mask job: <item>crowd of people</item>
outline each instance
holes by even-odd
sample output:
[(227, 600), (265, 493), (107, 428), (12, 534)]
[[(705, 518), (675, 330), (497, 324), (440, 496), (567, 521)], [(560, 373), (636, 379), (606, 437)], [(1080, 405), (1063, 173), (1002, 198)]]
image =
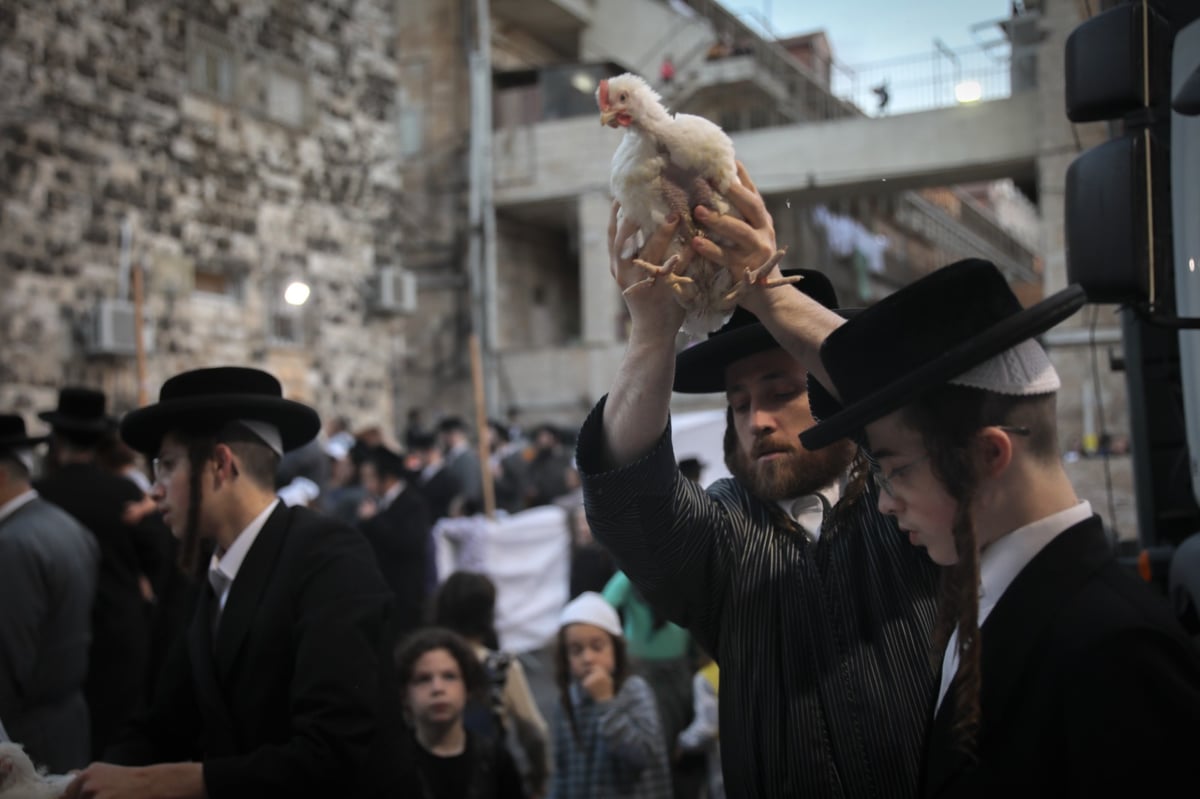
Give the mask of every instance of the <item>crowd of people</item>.
[[(609, 237), (611, 265), (631, 316), (629, 348), (610, 389), (575, 434), (544, 424), (527, 434), (496, 421), (483, 430), (484, 459), (467, 424), (451, 416), (427, 427), (415, 411), (399, 445), (339, 418), (326, 423), (259, 369), (224, 366), (183, 372), (165, 381), (157, 402), (111, 419), (102, 392), (70, 386), (41, 418), (51, 429), (46, 453), (19, 415), (0, 416), (0, 740), (18, 741), (39, 766), (72, 776), (66, 797), (370, 796), (596, 798), (1156, 795), (1200, 782), (1193, 749), (1200, 732), (1200, 654), (1163, 601), (1116, 562), (1099, 518), (1076, 494), (1062, 466), (1054, 415), (1059, 376), (1035, 338), (1084, 304), (1075, 286), (1024, 309), (993, 264), (972, 259), (947, 266), (866, 309), (841, 309), (830, 281), (816, 270), (789, 270), (798, 283), (746, 286), (730, 319), (704, 341), (677, 352), (682, 313), (670, 286), (632, 261), (614, 210)], [(510, 574), (493, 560), (525, 519), (553, 519), (551, 545), (569, 561), (538, 614), (551, 615), (540, 640), (514, 648), (512, 610), (533, 599), (511, 594)], [(777, 255), (771, 218), (745, 170), (729, 193), (739, 215), (695, 214), (711, 235), (692, 239), (690, 250), (742, 277)], [(724, 458), (732, 476), (706, 487), (671, 448), (671, 393), (722, 393), (728, 403)], [(680, 220), (670, 217), (636, 255), (659, 264)], [(494, 487), (495, 514), (484, 514), (485, 480)]]

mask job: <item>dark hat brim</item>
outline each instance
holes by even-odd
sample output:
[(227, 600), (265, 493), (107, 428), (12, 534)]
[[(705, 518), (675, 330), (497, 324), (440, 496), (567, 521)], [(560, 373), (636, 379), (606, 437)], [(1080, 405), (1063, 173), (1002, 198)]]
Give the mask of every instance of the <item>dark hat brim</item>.
[[(673, 388), (674, 392), (691, 394), (718, 393), (725, 391), (725, 372), (730, 364), (754, 354), (781, 347), (762, 323), (757, 322), (702, 341), (678, 353), (676, 357), (676, 372)], [(860, 312), (861, 308), (832, 309), (842, 317), (848, 319)]]
[(0, 438), (0, 451), (25, 449), (37, 446), (48, 441), (48, 436), (21, 436), (19, 437)]
[(780, 346), (761, 323), (754, 323), (699, 342), (680, 352), (676, 357), (676, 369), (673, 390), (679, 393), (715, 393), (725, 391), (725, 369), (732, 363), (753, 354)]
[(37, 414), (38, 418), (46, 422), (54, 429), (71, 432), (90, 433), (104, 433), (113, 429), (115, 422), (115, 417), (106, 416), (89, 419), (82, 419), (53, 410), (40, 412)]
[(993, 326), (963, 341), (935, 359), (880, 388), (828, 417), (802, 433), (799, 440), (806, 449), (815, 450), (857, 433), (866, 425), (909, 404), (926, 391), (948, 382), (986, 360), (1053, 327), (1079, 310), (1087, 301), (1083, 288), (1073, 284), (1038, 303), (1010, 316)]
[(156, 456), (164, 436), (172, 431), (185, 432), (243, 419), (270, 423), (279, 429), (283, 451), (290, 451), (310, 442), (320, 432), (320, 420), (316, 411), (304, 404), (276, 397), (241, 394), (215, 394), (167, 400), (129, 412), (120, 423), (120, 435), (127, 445), (145, 455)]

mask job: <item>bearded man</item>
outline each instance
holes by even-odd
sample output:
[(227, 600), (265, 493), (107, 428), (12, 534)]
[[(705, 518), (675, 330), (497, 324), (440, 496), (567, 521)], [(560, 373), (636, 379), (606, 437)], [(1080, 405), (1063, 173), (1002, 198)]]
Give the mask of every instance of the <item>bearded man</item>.
[[(801, 446), (798, 435), (815, 423), (808, 404), (807, 374), (751, 313), (739, 307), (724, 328), (676, 355), (674, 341), (683, 317), (666, 280), (645, 281), (645, 272), (619, 256), (628, 231), (618, 231), (610, 224), (612, 270), (622, 290), (643, 281), (624, 295), (632, 320), (629, 346), (609, 395), (598, 404), (582, 427), (577, 454), (589, 524), (643, 594), (662, 613), (688, 629), (721, 666), (720, 736), (726, 789), (729, 797), (911, 797), (917, 795), (926, 728), (937, 685), (928, 642), (935, 614), (936, 567), (904, 539), (892, 520), (876, 511), (876, 489), (856, 459), (857, 447), (849, 441), (812, 453)], [(680, 475), (671, 445), (669, 406), (672, 390), (688, 393), (724, 392), (729, 405), (724, 457), (733, 477), (704, 488)], [(837, 306), (832, 284), (818, 271), (796, 270), (803, 278), (795, 287), (830, 308)], [(730, 190), (743, 215), (761, 225), (766, 213), (756, 192), (736, 185)], [(676, 226), (670, 222), (648, 239), (640, 257), (656, 264)]]

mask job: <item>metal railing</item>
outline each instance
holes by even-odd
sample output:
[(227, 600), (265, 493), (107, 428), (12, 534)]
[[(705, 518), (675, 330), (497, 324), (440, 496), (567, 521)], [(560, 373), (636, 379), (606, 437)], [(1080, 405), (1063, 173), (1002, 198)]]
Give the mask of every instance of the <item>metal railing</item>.
[(853, 66), (839, 65), (832, 72), (833, 93), (872, 116), (913, 112), (951, 106), (962, 103), (1005, 98), (1011, 95), (1011, 50), (1006, 42), (955, 49), (936, 42), (930, 52)]

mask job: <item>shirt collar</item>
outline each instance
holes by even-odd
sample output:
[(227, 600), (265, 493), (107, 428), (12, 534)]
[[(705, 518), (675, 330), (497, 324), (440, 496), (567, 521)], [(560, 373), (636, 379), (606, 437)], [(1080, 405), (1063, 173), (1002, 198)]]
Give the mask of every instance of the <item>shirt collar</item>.
[(279, 504), (281, 500), (275, 499), (240, 533), (229, 548), (219, 558), (215, 552), (210, 561), (209, 580), (218, 596), (222, 596), (235, 579), (245, 557), (271, 514)]
[(1063, 531), (1093, 516), (1090, 502), (1082, 501), (1075, 505), (1014, 530), (993, 542), (982, 551), (980, 557), (980, 599), (978, 624), (982, 625), (987, 616), (1019, 572), (1048, 544)]
[(377, 507), (379, 511), (386, 510), (395, 500), (406, 487), (405, 481), (400, 480), (381, 497)]
[(827, 502), (830, 509), (840, 500), (843, 488), (841, 479), (813, 493), (779, 500), (777, 503), (786, 516), (796, 521), (815, 540), (819, 539)]
[(36, 490), (30, 489), (13, 498), (0, 507), (0, 522), (6, 519), (22, 507), (38, 497)]

